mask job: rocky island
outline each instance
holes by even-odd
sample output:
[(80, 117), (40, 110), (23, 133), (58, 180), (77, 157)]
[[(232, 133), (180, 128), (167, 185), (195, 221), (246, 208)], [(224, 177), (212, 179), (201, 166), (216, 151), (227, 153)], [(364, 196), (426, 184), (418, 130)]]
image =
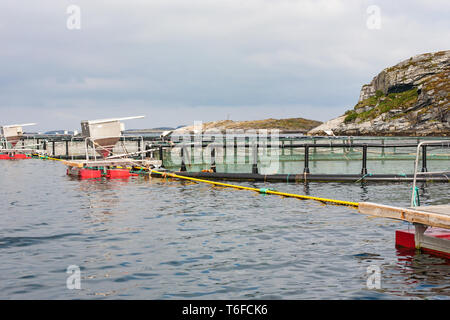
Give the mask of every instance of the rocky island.
[(399, 136), (450, 136), (450, 105), (449, 101), (450, 89), (450, 50), (432, 53), (428, 53), (415, 56), (383, 70), (368, 84), (362, 86), (358, 103), (350, 110), (340, 117), (328, 121), (309, 131), (308, 135), (324, 135), (329, 134), (340, 135)]
[[(282, 133), (294, 133), (305, 134), (310, 130), (320, 125), (323, 122), (301, 118), (289, 118), (287, 119), (271, 119), (248, 121), (243, 121), (223, 120), (203, 123), (202, 128), (203, 132), (214, 131), (219, 131), (224, 133), (228, 130), (248, 130), (269, 129), (267, 130), (278, 129)], [(193, 132), (196, 128), (193, 126), (188, 126), (177, 129), (176, 132)]]

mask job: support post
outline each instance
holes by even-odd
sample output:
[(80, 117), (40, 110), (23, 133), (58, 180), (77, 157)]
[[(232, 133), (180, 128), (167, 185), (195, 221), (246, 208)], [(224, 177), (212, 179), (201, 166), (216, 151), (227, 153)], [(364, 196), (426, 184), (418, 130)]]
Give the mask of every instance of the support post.
[(258, 160), (258, 144), (257, 142), (253, 142), (252, 149), (252, 173), (254, 174), (258, 174), (258, 164), (257, 166)]
[(422, 145), (422, 167), (421, 172), (427, 172), (427, 147), (426, 145)]
[(163, 147), (161, 146), (159, 146), (159, 160), (161, 161), (161, 165), (162, 169), (164, 167), (163, 162)]
[(52, 155), (53, 157), (56, 156), (55, 147), (55, 141), (52, 141)]
[(215, 152), (216, 148), (214, 146), (211, 150), (211, 167), (210, 169), (214, 172), (216, 172), (216, 167), (215, 156)]
[(67, 139), (65, 142), (66, 146), (65, 144), (66, 150), (66, 157), (69, 158), (69, 142)]
[(309, 145), (305, 145), (304, 158), (304, 173), (310, 173), (309, 164)]
[(423, 240), (424, 234), (428, 227), (425, 225), (416, 223), (414, 224), (415, 228), (415, 245), (416, 249), (420, 249), (423, 242)]
[(364, 145), (363, 148), (363, 154), (362, 165), (362, 169), (361, 173), (362, 175), (366, 175), (368, 173), (367, 166), (367, 145)]
[(187, 171), (186, 168), (184, 157), (184, 146), (182, 146), (181, 149), (181, 166), (180, 171), (183, 172)]

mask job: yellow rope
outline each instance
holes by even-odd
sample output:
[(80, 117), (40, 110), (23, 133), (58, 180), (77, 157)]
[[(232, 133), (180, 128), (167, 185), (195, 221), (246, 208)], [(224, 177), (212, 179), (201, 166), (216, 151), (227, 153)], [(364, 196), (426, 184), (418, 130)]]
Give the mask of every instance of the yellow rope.
[[(342, 205), (347, 206), (358, 207), (360, 203), (353, 202), (330, 199), (317, 197), (309, 196), (287, 193), (264, 189), (264, 193), (276, 195), (301, 199), (308, 200), (313, 200), (322, 202), (327, 203), (331, 203), (337, 205)], [(262, 189), (255, 188), (236, 185), (207, 180), (189, 177), (177, 175), (172, 173), (160, 172), (155, 170), (149, 169), (150, 171), (163, 176), (167, 176), (175, 178), (188, 180), (205, 183), (226, 187), (228, 187), (237, 189), (253, 191), (257, 192), (261, 192)]]
[[(354, 207), (359, 207), (359, 203), (355, 202), (337, 200), (296, 194), (287, 193), (265, 189), (261, 189), (230, 184), (214, 181), (195, 178), (178, 175), (173, 173), (163, 172), (156, 171), (156, 170), (149, 169), (149, 173), (153, 172), (160, 175), (164, 178), (169, 177), (210, 184), (220, 186), (238, 189), (243, 190), (255, 191), (256, 192), (281, 196), (301, 199), (306, 200), (313, 200), (325, 203), (329, 203), (337, 205), (349, 206)], [(61, 159), (47, 157), (39, 155), (41, 158), (50, 160), (61, 161), (65, 161)], [(137, 169), (146, 169), (148, 168), (143, 167), (134, 167)]]

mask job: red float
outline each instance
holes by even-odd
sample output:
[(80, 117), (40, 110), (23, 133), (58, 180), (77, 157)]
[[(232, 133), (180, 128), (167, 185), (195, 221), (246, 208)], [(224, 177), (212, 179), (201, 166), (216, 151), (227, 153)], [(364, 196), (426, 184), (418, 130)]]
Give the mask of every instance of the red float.
[[(396, 246), (399, 247), (409, 249), (416, 249), (415, 242), (415, 233), (414, 229), (410, 230), (396, 230)], [(450, 230), (446, 229), (438, 228), (431, 228), (425, 232), (426, 236), (444, 239), (450, 240)], [(450, 254), (445, 252), (438, 251), (422, 247), (421, 250), (428, 253), (446, 258), (446, 259), (450, 259)]]
[(125, 179), (130, 177), (131, 175), (132, 174), (128, 171), (130, 170), (122, 169), (109, 169), (111, 170), (107, 170), (107, 178), (112, 179)]
[(25, 154), (17, 154), (15, 155), (14, 155), (13, 159), (30, 159), (30, 157), (29, 157)]
[(79, 172), (79, 178), (82, 179), (90, 179), (101, 178), (101, 170), (91, 169), (80, 169)]
[(32, 158), (30, 157), (25, 154), (17, 154), (10, 156), (12, 155), (6, 154), (0, 154), (0, 160), (19, 160), (24, 159), (28, 159)]
[(66, 174), (72, 176), (77, 177), (81, 179), (90, 179), (101, 178), (102, 174), (102, 171), (97, 169), (89, 169), (73, 167), (69, 167), (68, 166)]

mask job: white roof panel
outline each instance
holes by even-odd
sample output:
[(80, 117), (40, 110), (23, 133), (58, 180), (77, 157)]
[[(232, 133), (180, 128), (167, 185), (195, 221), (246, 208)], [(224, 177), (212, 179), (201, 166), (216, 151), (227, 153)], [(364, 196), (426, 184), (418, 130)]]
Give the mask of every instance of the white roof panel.
[(86, 122), (89, 124), (94, 124), (105, 123), (110, 122), (127, 120), (144, 118), (146, 116), (134, 116), (132, 117), (114, 118), (105, 119), (93, 120), (83, 120), (82, 123), (85, 122)]
[(5, 125), (1, 126), (4, 128), (14, 127), (18, 127), (33, 126), (37, 124), (35, 123), (29, 123), (25, 124), (21, 124), (7, 125)]

